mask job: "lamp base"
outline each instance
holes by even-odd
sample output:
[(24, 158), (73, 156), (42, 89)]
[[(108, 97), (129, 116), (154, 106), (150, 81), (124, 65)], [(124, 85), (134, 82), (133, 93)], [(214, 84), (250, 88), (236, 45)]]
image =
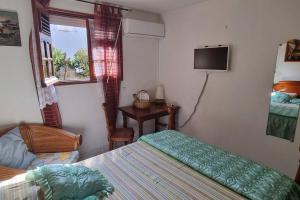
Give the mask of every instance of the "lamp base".
[(154, 102), (156, 105), (162, 105), (166, 104), (166, 103), (165, 99), (155, 99)]

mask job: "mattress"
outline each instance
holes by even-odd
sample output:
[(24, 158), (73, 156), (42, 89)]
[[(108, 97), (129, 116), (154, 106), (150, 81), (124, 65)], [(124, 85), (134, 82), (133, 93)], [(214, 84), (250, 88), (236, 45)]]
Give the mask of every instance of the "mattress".
[[(156, 199), (170, 199), (174, 200), (179, 199), (185, 200), (192, 199), (215, 200), (243, 199), (245, 198), (195, 171), (189, 167), (149, 145), (141, 141), (81, 162), (79, 164), (95, 169), (100, 170), (113, 185), (115, 189), (113, 194), (106, 199), (115, 200), (132, 200), (143, 199), (147, 200)], [(12, 187), (0, 185), (0, 199), (22, 199), (26, 198), (31, 199), (38, 199), (37, 190), (32, 188), (29, 183), (21, 179)]]

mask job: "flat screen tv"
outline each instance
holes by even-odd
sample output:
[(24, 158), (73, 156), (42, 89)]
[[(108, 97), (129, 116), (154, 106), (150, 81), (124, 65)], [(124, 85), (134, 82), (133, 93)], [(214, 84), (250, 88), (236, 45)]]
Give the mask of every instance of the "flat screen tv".
[(229, 46), (219, 46), (217, 47), (207, 47), (196, 49), (195, 48), (194, 55), (194, 69), (197, 69), (209, 71), (228, 71), (229, 67)]

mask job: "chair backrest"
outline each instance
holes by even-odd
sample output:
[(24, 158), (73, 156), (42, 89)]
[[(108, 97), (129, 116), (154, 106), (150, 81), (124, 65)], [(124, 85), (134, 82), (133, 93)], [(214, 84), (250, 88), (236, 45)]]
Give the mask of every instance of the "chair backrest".
[(29, 150), (34, 153), (47, 153), (68, 152), (78, 150), (78, 149), (82, 143), (82, 139), (81, 135), (76, 135), (61, 129), (58, 129), (38, 124), (27, 124), (23, 122), (18, 125), (12, 125), (0, 128), (0, 137), (10, 130), (18, 126), (22, 137)]
[(19, 126), (20, 132), (29, 150), (34, 153), (50, 153), (67, 152), (74, 151), (78, 150), (82, 142), (82, 136), (71, 133), (62, 129), (59, 129), (38, 124), (31, 124), (21, 123)]
[(102, 106), (105, 116), (106, 123), (106, 127), (108, 132), (108, 138), (111, 136), (113, 131), (115, 127), (113, 125), (111, 121), (110, 116), (108, 112), (107, 104), (105, 103), (103, 103)]

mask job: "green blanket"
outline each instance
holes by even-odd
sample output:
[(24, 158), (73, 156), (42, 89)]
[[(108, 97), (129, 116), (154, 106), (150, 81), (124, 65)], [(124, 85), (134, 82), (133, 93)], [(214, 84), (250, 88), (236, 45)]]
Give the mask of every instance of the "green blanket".
[(296, 131), (297, 123), (297, 118), (292, 117), (288, 117), (269, 113), (268, 123), (267, 128), (267, 135), (275, 136), (281, 138), (294, 142), (295, 135)]
[(273, 114), (283, 116), (294, 118), (298, 118), (299, 108), (299, 106), (298, 105), (294, 106), (288, 106), (293, 104), (280, 104), (272, 102), (271, 101), (270, 109), (270, 113)]
[(270, 135), (289, 140), (292, 142), (294, 141), (297, 124), (299, 110), (299, 106), (289, 106), (289, 104), (280, 104), (272, 102), (271, 101), (267, 130), (267, 135)]
[(247, 198), (254, 200), (300, 200), (300, 187), (292, 180), (286, 176), (272, 169), (241, 157), (219, 149), (216, 147), (186, 136), (178, 132), (169, 130), (141, 137), (139, 140), (145, 142), (180, 161), (202, 174)]

